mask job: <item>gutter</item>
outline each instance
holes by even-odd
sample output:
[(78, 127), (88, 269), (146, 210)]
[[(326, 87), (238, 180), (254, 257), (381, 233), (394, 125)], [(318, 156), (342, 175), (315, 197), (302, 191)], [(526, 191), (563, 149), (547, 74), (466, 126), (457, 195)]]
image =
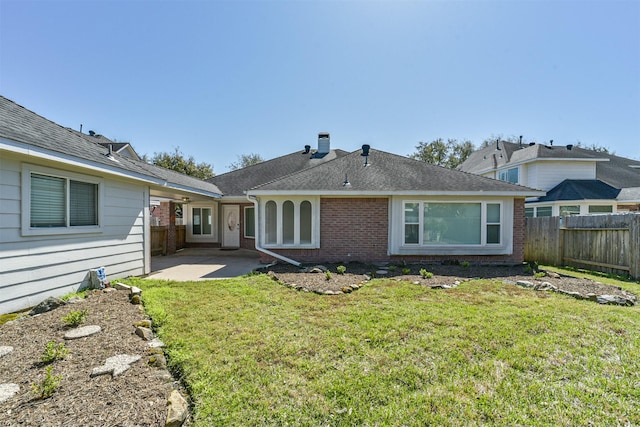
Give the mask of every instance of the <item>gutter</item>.
[(283, 261), (298, 267), (302, 266), (300, 262), (294, 260), (279, 254), (264, 248), (260, 244), (260, 239), (261, 233), (260, 229), (259, 206), (258, 200), (255, 196), (251, 196), (247, 194), (246, 196), (247, 200), (253, 202), (255, 211), (256, 232), (255, 241), (255, 246), (256, 250)]

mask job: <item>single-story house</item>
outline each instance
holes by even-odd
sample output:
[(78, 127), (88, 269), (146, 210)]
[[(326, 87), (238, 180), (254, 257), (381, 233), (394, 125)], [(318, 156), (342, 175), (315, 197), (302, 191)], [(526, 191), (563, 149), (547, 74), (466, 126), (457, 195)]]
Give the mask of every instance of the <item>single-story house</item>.
[(472, 153), (458, 168), (463, 171), (547, 191), (545, 196), (527, 198), (525, 212), (527, 217), (582, 215), (640, 211), (640, 161), (575, 146), (571, 144), (564, 146), (532, 143), (526, 144), (498, 141)]
[(108, 279), (134, 275), (143, 275), (150, 272), (150, 199), (154, 197), (169, 200), (212, 201), (221, 198), (221, 191), (213, 184), (145, 163), (133, 157), (130, 152), (120, 154), (112, 147), (93, 142), (93, 138), (56, 124), (0, 95), (0, 314), (33, 306), (49, 296), (61, 296), (89, 283), (89, 270), (105, 267)]
[(524, 241), (524, 198), (543, 196), (545, 192), (506, 182), (441, 167), (371, 148), (368, 144), (351, 153), (330, 149), (330, 134), (320, 133), (317, 151), (306, 146), (304, 150), (214, 177), (210, 179), (224, 194), (220, 201), (222, 213), (223, 234), (233, 234), (225, 241), (261, 251), (263, 261), (282, 259), (289, 262), (409, 261), (436, 261), (451, 260), (479, 262), (515, 263), (523, 261)]

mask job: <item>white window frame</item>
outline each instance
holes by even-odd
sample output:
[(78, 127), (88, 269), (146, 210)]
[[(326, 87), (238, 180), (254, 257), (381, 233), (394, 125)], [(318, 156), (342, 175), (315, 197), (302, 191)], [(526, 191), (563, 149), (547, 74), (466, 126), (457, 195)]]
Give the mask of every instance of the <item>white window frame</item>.
[[(243, 220), (243, 234), (244, 238), (251, 239), (255, 239), (256, 230), (255, 217), (255, 206), (246, 206), (244, 207)], [(254, 235), (252, 236), (248, 235), (247, 232), (247, 223), (248, 225), (247, 216), (247, 211), (251, 208), (254, 212), (254, 223), (253, 221)]]
[[(497, 172), (498, 176), (498, 180), (511, 183), (518, 184), (520, 183), (520, 168), (518, 167), (511, 167), (513, 168), (502, 169)], [(504, 180), (502, 175), (504, 174), (504, 178), (508, 178), (509, 173), (514, 170), (515, 170), (517, 175), (516, 178), (517, 178), (515, 182), (505, 179)]]
[[(98, 177), (57, 169), (42, 166), (23, 163), (21, 170), (21, 194), (22, 198), (21, 205), (21, 234), (24, 236), (39, 236), (73, 234), (102, 233), (104, 231), (103, 226), (104, 222), (103, 218), (104, 212), (105, 190), (104, 179)], [(66, 201), (66, 211), (65, 215), (66, 225), (57, 227), (31, 227), (31, 178), (32, 174), (43, 175), (67, 180), (65, 193)], [(75, 181), (97, 185), (97, 225), (75, 226), (69, 225), (70, 217), (70, 206), (69, 202), (70, 194), (70, 181)]]
[[(260, 240), (264, 248), (275, 248), (316, 249), (320, 247), (319, 225), (320, 219), (320, 202), (319, 197), (288, 197), (278, 198), (270, 197), (260, 201)], [(283, 226), (282, 222), (283, 216), (283, 204), (288, 201), (293, 202), (294, 208), (294, 242), (289, 244), (283, 243)], [(300, 243), (300, 205), (306, 201), (311, 204), (311, 243)], [(276, 243), (266, 243), (266, 204), (271, 201), (276, 204)]]
[[(418, 225), (418, 229), (419, 235), (417, 244), (404, 242), (404, 234), (403, 232), (402, 247), (474, 247), (501, 246), (503, 239), (502, 235), (504, 227), (504, 214), (503, 203), (500, 201), (452, 201), (418, 200), (403, 200), (401, 205), (403, 214), (402, 217), (402, 230), (408, 225), (405, 221), (404, 210), (406, 205), (417, 203), (419, 216)], [(481, 208), (480, 240), (480, 244), (461, 244), (457, 245), (449, 244), (423, 244), (424, 234), (424, 203), (429, 204), (439, 203), (446, 204), (479, 204)], [(496, 204), (500, 206), (500, 223), (491, 223), (487, 222), (487, 205)], [(487, 243), (487, 225), (500, 225), (500, 243)], [(415, 223), (408, 223), (410, 225)]]
[[(183, 222), (186, 227), (186, 237), (187, 241), (192, 242), (202, 241), (203, 242), (217, 242), (219, 233), (218, 216), (218, 203), (207, 203), (197, 202), (195, 203), (183, 204)], [(207, 209), (211, 209), (211, 214), (212, 218), (211, 225), (211, 234), (193, 234), (193, 208)]]

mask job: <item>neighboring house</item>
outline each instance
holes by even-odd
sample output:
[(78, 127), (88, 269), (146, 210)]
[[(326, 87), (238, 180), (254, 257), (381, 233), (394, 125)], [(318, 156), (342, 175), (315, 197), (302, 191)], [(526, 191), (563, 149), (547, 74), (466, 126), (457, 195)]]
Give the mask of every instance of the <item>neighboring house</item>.
[(89, 270), (104, 266), (108, 279), (150, 273), (150, 197), (179, 201), (187, 198), (195, 202), (215, 200), (221, 197), (221, 191), (213, 184), (145, 163), (93, 142), (93, 138), (60, 126), (5, 98), (0, 96), (0, 314), (35, 305), (48, 296), (61, 296), (89, 283)]
[[(264, 261), (280, 258), (290, 262), (419, 261), (466, 260), (470, 261), (515, 263), (523, 261), (524, 215), (524, 201), (526, 197), (544, 196), (544, 192), (517, 185), (445, 168), (373, 149), (366, 145), (352, 153), (330, 149), (329, 134), (319, 134), (318, 150), (311, 152), (308, 145), (303, 153), (298, 152), (210, 179), (225, 193), (222, 199), (224, 231), (243, 230), (242, 245), (260, 250)], [(244, 212), (240, 218), (235, 212)]]
[(558, 146), (533, 143), (524, 145), (501, 141), (474, 152), (458, 169), (468, 172), (547, 191), (545, 196), (527, 199), (525, 213), (529, 217), (598, 214), (635, 211), (640, 210), (640, 161), (585, 149), (572, 145)]
[(116, 142), (109, 139), (100, 134), (96, 134), (94, 131), (90, 130), (88, 135), (81, 132), (76, 132), (77, 134), (90, 141), (101, 145), (106, 148), (111, 150), (116, 153), (129, 158), (136, 160), (142, 160), (138, 155), (133, 148), (130, 143), (124, 142)]

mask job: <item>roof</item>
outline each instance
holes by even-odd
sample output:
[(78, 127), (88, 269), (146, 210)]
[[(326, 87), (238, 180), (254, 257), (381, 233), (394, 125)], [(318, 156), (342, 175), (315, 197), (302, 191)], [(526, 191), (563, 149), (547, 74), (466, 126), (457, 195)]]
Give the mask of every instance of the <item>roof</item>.
[(218, 186), (223, 192), (226, 197), (244, 197), (244, 192), (256, 186), (276, 180), (283, 177), (308, 168), (330, 161), (348, 154), (347, 151), (339, 150), (333, 150), (321, 157), (312, 151), (308, 152), (300, 151), (265, 161), (210, 178), (208, 181)]
[(253, 188), (251, 194), (284, 192), (291, 193), (297, 192), (311, 194), (383, 194), (387, 195), (395, 193), (416, 194), (476, 194), (481, 193), (485, 195), (542, 196), (544, 192), (513, 184), (460, 171), (450, 169), (382, 151), (371, 149), (368, 158), (363, 157), (360, 150), (348, 154)]
[(162, 187), (191, 192), (211, 197), (219, 197), (222, 193), (214, 184), (121, 155), (114, 153), (109, 157), (109, 149), (86, 138), (90, 137), (59, 125), (27, 109), (0, 95), (0, 148), (32, 155), (54, 156), (56, 160), (68, 163), (78, 162), (89, 167), (96, 168), (106, 173), (124, 175), (130, 178), (150, 182)]
[(546, 196), (541, 197), (534, 202), (548, 202), (564, 200), (614, 200), (619, 195), (620, 190), (598, 180), (570, 180), (568, 179), (563, 181), (551, 190), (547, 192)]

